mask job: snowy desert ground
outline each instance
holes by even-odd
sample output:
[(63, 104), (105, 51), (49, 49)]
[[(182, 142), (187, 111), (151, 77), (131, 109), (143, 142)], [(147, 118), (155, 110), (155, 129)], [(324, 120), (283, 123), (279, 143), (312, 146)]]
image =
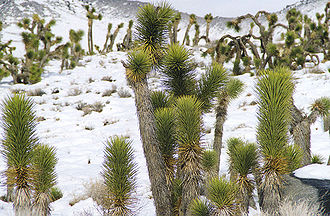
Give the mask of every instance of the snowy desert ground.
[[(104, 142), (111, 136), (118, 135), (128, 136), (131, 140), (135, 151), (135, 159), (138, 165), (137, 188), (136, 196), (138, 200), (136, 208), (137, 215), (146, 216), (151, 216), (155, 214), (148, 175), (140, 139), (133, 92), (126, 83), (125, 70), (120, 62), (126, 59), (126, 52), (112, 52), (106, 55), (85, 56), (81, 62), (81, 65), (72, 70), (65, 70), (60, 74), (60, 61), (51, 61), (47, 66), (41, 82), (33, 85), (13, 85), (10, 77), (0, 81), (0, 101), (9, 96), (12, 92), (23, 91), (29, 92), (38, 89), (44, 90), (45, 94), (41, 96), (34, 96), (36, 114), (40, 119), (37, 130), (41, 143), (55, 146), (57, 150), (58, 164), (56, 168), (58, 176), (58, 185), (64, 194), (63, 198), (52, 203), (52, 216), (78, 216), (88, 212), (96, 216), (101, 214), (96, 210), (96, 205), (91, 198), (81, 201), (70, 207), (69, 202), (83, 194), (90, 183), (101, 178), (100, 173), (102, 169)], [(256, 112), (256, 95), (254, 91), (255, 77), (245, 74), (237, 77), (245, 83), (245, 89), (239, 98), (233, 101), (229, 107), (227, 120), (224, 126), (224, 141), (230, 137), (240, 137), (248, 141), (255, 142), (256, 138), (255, 132), (257, 123)], [(309, 114), (310, 104), (317, 98), (325, 96), (330, 97), (330, 62), (319, 64), (318, 69), (322, 73), (314, 73), (312, 69), (305, 69), (293, 72), (296, 84), (294, 99), (296, 106)], [(84, 16), (83, 8), (76, 6), (80, 11), (80, 16), (73, 15), (64, 11), (54, 28), (55, 35), (63, 35), (66, 42), (68, 33), (70, 28), (87, 30), (87, 20)], [(323, 131), (322, 120), (318, 119), (312, 127), (312, 153), (322, 155), (326, 160), (330, 154), (330, 140), (329, 133)], [(297, 176), (307, 178), (330, 179), (330, 166), (322, 165), (311, 165), (295, 171)], [(14, 25), (15, 19), (11, 19), (11, 24), (2, 32), (3, 36), (2, 41), (14, 39), (14, 45), (19, 47), (15, 53), (22, 56), (22, 46), (19, 34), (21, 30)], [(128, 19), (114, 19), (105, 17), (102, 22), (95, 22), (94, 30), (95, 42), (99, 45), (103, 45), (106, 28), (106, 22), (110, 20), (117, 24), (122, 20), (127, 24)], [(203, 135), (203, 145), (207, 147), (212, 145), (215, 114), (212, 112), (204, 116), (204, 129), (212, 131)], [(92, 104), (99, 102), (104, 106), (102, 112), (94, 112), (86, 115), (76, 107), (82, 103)], [(194, 58), (199, 65), (206, 66), (210, 64), (210, 58), (202, 58), (199, 49), (194, 49)], [(13, 215), (12, 204), (0, 201), (0, 215)], [(149, 85), (152, 90), (160, 88), (160, 76), (152, 72), (149, 81)], [(227, 174), (227, 159), (226, 144), (222, 151), (220, 174)], [(110, 96), (101, 96), (105, 91), (114, 88), (115, 85), (118, 91)], [(130, 93), (131, 97), (123, 98), (117, 93), (126, 91)], [(0, 171), (4, 171), (6, 167), (4, 160), (0, 160)], [(2, 184), (0, 188), (0, 195), (5, 195), (6, 187)], [(121, 31), (118, 40), (122, 40), (126, 30), (126, 26)], [(85, 49), (88, 43), (85, 38), (82, 43)], [(311, 14), (315, 13), (315, 7), (310, 7)], [(197, 72), (204, 72), (204, 68), (200, 67)], [(107, 77), (111, 77), (111, 81), (103, 80)], [(251, 215), (255, 215), (257, 211), (251, 211)]]

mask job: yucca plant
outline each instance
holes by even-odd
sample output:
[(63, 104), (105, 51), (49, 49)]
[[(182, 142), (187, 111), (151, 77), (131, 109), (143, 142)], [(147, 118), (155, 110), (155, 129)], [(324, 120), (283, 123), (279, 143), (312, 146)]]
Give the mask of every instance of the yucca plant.
[(183, 39), (182, 45), (185, 45), (186, 40), (189, 40), (189, 33), (190, 29), (192, 26), (192, 25), (196, 23), (196, 15), (194, 14), (190, 14), (189, 18), (189, 22)]
[(236, 184), (221, 177), (222, 178), (215, 177), (208, 182), (206, 186), (206, 196), (209, 201), (210, 201), (212, 208), (212, 214), (210, 215), (219, 215), (230, 216), (237, 215), (239, 214), (239, 210), (238, 197), (239, 190)]
[(193, 63), (192, 58), (192, 54), (184, 46), (177, 44), (172, 44), (167, 47), (164, 57), (162, 61), (162, 68), (161, 72), (163, 76), (162, 82), (167, 91), (172, 93), (176, 97), (184, 95), (191, 95), (195, 94), (196, 85), (196, 81), (195, 79), (196, 75), (194, 71), (196, 67)]
[(321, 155), (317, 154), (313, 154), (311, 159), (311, 163), (314, 164), (323, 164), (325, 160), (325, 158)]
[(7, 163), (7, 169), (5, 172), (7, 179), (7, 199), (11, 199), (12, 196), (16, 216), (29, 215), (31, 210), (31, 185), (32, 169), (31, 164), (34, 153), (35, 146), (37, 145), (38, 141), (36, 133), (36, 116), (32, 99), (28, 98), (24, 95), (17, 94), (4, 100), (1, 107), (2, 113), (2, 126), (4, 133), (2, 144), (2, 153)]
[(243, 92), (244, 86), (243, 82), (237, 79), (229, 79), (229, 81), (225, 82), (224, 86), (219, 92), (217, 96), (217, 103), (215, 108), (216, 114), (216, 121), (215, 125), (214, 138), (213, 149), (216, 151), (217, 155), (217, 159), (218, 161), (216, 167), (216, 172), (219, 173), (222, 144), (223, 132), (223, 126), (226, 120), (228, 107), (231, 101), (236, 98)]
[(177, 99), (175, 106), (176, 118), (176, 139), (179, 147), (178, 150), (178, 174), (182, 181), (182, 200), (180, 210), (180, 215), (186, 215), (187, 213), (188, 207), (192, 200), (196, 198), (199, 194), (199, 185), (202, 178), (201, 174), (202, 168), (201, 163), (202, 153), (202, 149), (200, 145), (201, 134), (202, 130), (202, 123), (201, 119), (202, 109), (201, 111), (202, 105), (198, 99), (193, 96), (182, 96)]
[(170, 95), (167, 94), (163, 91), (157, 90), (159, 91), (155, 91), (151, 92), (151, 100), (152, 106), (155, 112), (157, 109), (164, 108), (169, 108), (174, 102), (174, 98)]
[(105, 145), (103, 166), (102, 173), (107, 190), (108, 198), (111, 204), (109, 209), (107, 215), (114, 216), (123, 216), (132, 215), (132, 210), (133, 205), (136, 201), (134, 195), (136, 188), (136, 182), (137, 166), (134, 160), (134, 152), (130, 141), (123, 137), (115, 136), (108, 140)]
[(250, 177), (248, 175), (252, 174), (254, 169), (257, 167), (258, 159), (257, 150), (257, 146), (252, 143), (247, 143), (240, 139), (236, 138), (230, 138), (227, 142), (228, 150), (227, 152), (229, 156), (229, 167), (232, 181), (236, 182), (238, 186), (239, 190), (239, 196), (241, 200), (241, 208), (242, 212), (247, 214), (250, 203), (249, 202), (252, 197), (252, 193), (254, 189), (254, 180)]
[(217, 176), (217, 174), (215, 171), (216, 165), (218, 161), (217, 159), (217, 155), (215, 151), (213, 150), (205, 150), (203, 151), (202, 160), (202, 166), (206, 176), (206, 179), (208, 179), (212, 177)]
[(288, 145), (288, 131), (291, 118), (290, 110), (292, 102), (292, 96), (294, 88), (292, 76), (290, 70), (287, 68), (275, 68), (275, 69), (262, 72), (256, 84), (256, 90), (258, 97), (258, 107), (257, 116), (258, 120), (257, 133), (257, 142), (260, 147), (262, 158), (264, 164), (262, 168), (263, 174), (262, 191), (263, 195), (261, 198), (261, 207), (266, 211), (275, 212), (277, 208), (281, 197), (279, 190), (283, 183), (283, 175), (288, 173), (288, 161), (285, 152)]
[(163, 50), (164, 46), (167, 42), (169, 29), (168, 28), (170, 22), (174, 15), (174, 11), (168, 3), (163, 2), (158, 5), (148, 4), (140, 8), (137, 14), (136, 35), (136, 41), (140, 44), (142, 49), (150, 54), (152, 59), (154, 63), (158, 63), (158, 62), (163, 54)]
[(211, 215), (212, 210), (210, 204), (206, 201), (208, 200), (203, 200), (199, 198), (194, 200), (193, 201), (190, 207), (191, 209), (191, 215), (194, 216), (211, 216), (212, 214)]
[(122, 62), (124, 67), (126, 68), (126, 76), (134, 91), (138, 118), (139, 122), (140, 134), (147, 164), (153, 197), (155, 201), (156, 211), (156, 215), (171, 215), (171, 194), (166, 182), (166, 167), (160, 149), (160, 145), (157, 139), (156, 130), (156, 123), (151, 102), (147, 79), (146, 75), (150, 72), (152, 65), (152, 60), (149, 54), (143, 50), (136, 50), (128, 53), (128, 59), (126, 63)]
[(225, 84), (228, 79), (228, 75), (226, 69), (221, 65), (215, 62), (214, 62), (206, 69), (206, 73), (202, 74), (200, 79), (198, 81), (197, 95), (198, 99), (203, 103), (202, 107), (203, 111), (208, 112), (212, 108), (214, 104), (213, 105), (214, 100), (221, 90), (221, 88), (225, 86)]
[(170, 187), (174, 178), (175, 174), (175, 167), (176, 161), (175, 156), (177, 144), (175, 138), (175, 113), (173, 108), (160, 108), (155, 111), (156, 127), (156, 131), (157, 139), (160, 145), (160, 149), (166, 166), (166, 177), (167, 183)]
[(53, 200), (52, 193), (51, 195), (52, 189), (56, 184), (56, 180), (57, 178), (55, 170), (56, 165), (58, 160), (56, 157), (56, 152), (55, 148), (45, 145), (38, 145), (35, 150), (32, 162), (33, 171), (32, 180), (32, 185), (34, 192), (33, 215), (40, 216), (47, 216), (51, 214), (50, 204)]

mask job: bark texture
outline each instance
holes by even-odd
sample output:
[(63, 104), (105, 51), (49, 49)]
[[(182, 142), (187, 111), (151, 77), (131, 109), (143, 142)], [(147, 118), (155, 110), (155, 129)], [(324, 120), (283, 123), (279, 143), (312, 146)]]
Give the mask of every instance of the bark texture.
[(152, 192), (155, 203), (157, 216), (171, 216), (171, 199), (170, 192), (167, 186), (166, 181), (165, 164), (162, 157), (160, 149), (159, 144), (156, 138), (155, 127), (155, 121), (152, 106), (150, 99), (150, 94), (146, 78), (145, 78), (138, 82), (132, 83), (132, 85), (135, 95), (135, 101), (137, 110), (137, 114), (139, 122), (140, 135), (142, 140), (143, 148), (146, 160)]
[(227, 111), (229, 103), (229, 97), (225, 95), (224, 95), (220, 101), (219, 101), (217, 106), (216, 109), (216, 120), (215, 127), (214, 138), (213, 149), (215, 150), (217, 157), (218, 163), (217, 161), (216, 168), (216, 170), (215, 168), (217, 174), (219, 173), (220, 165), (220, 161), (222, 144), (223, 130), (223, 126), (227, 116)]

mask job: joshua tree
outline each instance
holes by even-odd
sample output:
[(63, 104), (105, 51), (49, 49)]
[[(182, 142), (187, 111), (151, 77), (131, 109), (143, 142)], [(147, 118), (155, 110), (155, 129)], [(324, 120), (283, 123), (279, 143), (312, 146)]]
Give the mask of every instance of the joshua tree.
[(183, 39), (182, 45), (184, 45), (186, 41), (187, 40), (188, 40), (189, 31), (193, 24), (195, 24), (196, 20), (196, 16), (195, 14), (191, 14), (190, 17), (188, 25)]
[(136, 182), (137, 166), (134, 159), (133, 149), (130, 142), (123, 137), (116, 137), (111, 137), (111, 140), (106, 142), (104, 153), (105, 154), (104, 158), (102, 175), (107, 189), (107, 199), (109, 199), (110, 206), (108, 207), (106, 215), (113, 216), (125, 216), (132, 215), (132, 206), (135, 201), (133, 195), (136, 189)]
[(96, 15), (95, 13), (96, 11), (94, 7), (89, 8), (91, 7), (89, 5), (85, 5), (86, 12), (87, 10), (86, 16), (88, 19), (88, 47), (89, 55), (93, 55), (94, 54), (93, 49), (94, 45), (93, 44), (93, 35), (92, 30), (93, 20), (100, 20), (102, 19), (102, 15), (100, 14)]
[[(236, 43), (240, 43), (239, 46), (237, 44), (236, 47), (241, 47), (244, 52), (244, 56), (241, 57), (247, 56), (245, 48), (246, 46), (250, 46), (251, 49), (254, 56), (255, 65), (259, 68), (265, 68), (268, 63), (270, 67), (273, 67), (272, 56), (276, 55), (278, 50), (274, 50), (273, 39), (273, 34), (276, 28), (281, 27), (288, 30), (288, 27), (280, 23), (277, 23), (278, 19), (277, 15), (274, 13), (269, 13), (265, 11), (258, 11), (255, 15), (247, 14), (239, 17), (227, 23), (228, 28), (234, 28), (237, 32), (240, 31), (240, 24), (243, 20), (247, 19), (251, 19), (252, 21), (250, 28), (249, 34), (243, 36), (237, 37), (233, 40)], [(259, 55), (258, 50), (254, 44), (250, 41), (250, 37), (260, 41), (260, 48), (261, 56)], [(266, 18), (268, 23), (268, 28), (267, 28), (261, 24), (260, 20), (263, 15)], [(259, 35), (258, 36), (253, 33), (253, 28), (257, 25)], [(234, 39), (234, 37), (230, 36), (225, 36), (221, 38), (228, 37)], [(241, 39), (238, 42), (237, 39)]]
[(240, 139), (236, 138), (232, 138), (227, 141), (229, 160), (229, 167), (231, 175), (230, 177), (233, 181), (237, 183), (239, 190), (239, 195), (241, 202), (241, 210), (243, 214), (248, 214), (248, 210), (250, 205), (250, 201), (252, 198), (252, 194), (254, 187), (254, 180), (247, 176), (253, 173), (253, 170), (256, 169), (258, 163), (257, 146), (252, 143), (246, 143)]
[(202, 216), (217, 215), (232, 216), (239, 215), (240, 212), (238, 204), (239, 200), (238, 199), (239, 189), (235, 183), (226, 180), (222, 178), (215, 177), (208, 182), (206, 186), (206, 196), (207, 200), (202, 200), (201, 198), (194, 200), (191, 206), (191, 211), (193, 216)]
[(258, 106), (257, 117), (259, 122), (257, 128), (257, 142), (260, 147), (261, 156), (264, 164), (262, 168), (263, 180), (261, 187), (262, 193), (260, 200), (261, 207), (266, 211), (271, 212), (276, 212), (281, 197), (280, 190), (283, 183), (283, 175), (289, 172), (290, 157), (288, 155), (288, 133), (291, 116), (290, 109), (292, 105), (292, 96), (294, 88), (291, 72), (286, 68), (277, 68), (273, 70), (264, 71), (258, 79), (256, 89), (258, 96)]
[(31, 184), (32, 170), (31, 165), (35, 147), (38, 143), (38, 139), (36, 135), (36, 117), (35, 112), (33, 109), (34, 105), (31, 99), (27, 98), (23, 95), (15, 95), (4, 100), (2, 106), (2, 127), (4, 131), (4, 134), (2, 142), (2, 153), (7, 163), (7, 169), (5, 173), (7, 178), (7, 183), (8, 188), (7, 192), (8, 200), (10, 196), (13, 196), (13, 203), (16, 216), (20, 216), (31, 215)]
[(202, 150), (200, 143), (202, 128), (201, 113), (202, 115), (202, 105), (198, 99), (193, 96), (182, 96), (177, 99), (175, 106), (175, 110), (177, 119), (176, 122), (176, 139), (179, 147), (178, 156), (178, 175), (182, 182), (182, 199), (179, 214), (180, 216), (189, 215), (188, 208), (190, 204), (200, 193), (200, 185), (202, 178), (201, 174), (202, 168), (201, 164), (202, 154)]
[(124, 24), (125, 23), (120, 23), (117, 27), (113, 34), (110, 36), (110, 43), (108, 47), (107, 48), (107, 53), (113, 51), (113, 46), (115, 42), (115, 40), (118, 34), (120, 29), (123, 28)]
[(176, 43), (178, 42), (177, 33), (178, 33), (180, 29), (178, 29), (178, 26), (181, 20), (181, 13), (179, 12), (177, 12), (174, 17), (172, 21), (173, 25), (172, 39), (171, 41), (172, 43)]
[(130, 20), (129, 23), (126, 35), (124, 36), (123, 43), (124, 50), (128, 50), (131, 49), (133, 44), (132, 43), (132, 34), (133, 20)]
[(223, 131), (223, 126), (227, 116), (227, 112), (229, 104), (232, 100), (238, 97), (241, 93), (243, 91), (244, 85), (240, 80), (236, 79), (230, 79), (229, 81), (225, 83), (224, 87), (219, 91), (217, 103), (215, 108), (216, 114), (216, 119), (214, 135), (214, 139), (213, 148), (215, 151), (217, 155), (217, 160), (218, 162), (216, 166), (216, 173), (219, 173), (220, 161), (222, 145)]
[(34, 190), (33, 215), (40, 216), (49, 216), (51, 211), (50, 206), (49, 206), (52, 201), (51, 188), (56, 185), (56, 175), (55, 168), (57, 161), (56, 155), (56, 151), (54, 147), (50, 147), (46, 145), (38, 145), (35, 150), (32, 163), (32, 166), (34, 170), (33, 175), (32, 186)]
[(135, 93), (135, 100), (139, 122), (140, 133), (145, 156), (149, 173), (149, 177), (151, 184), (151, 188), (154, 200), (155, 200), (156, 211), (157, 215), (171, 215), (171, 206), (170, 191), (167, 186), (166, 179), (166, 167), (160, 150), (161, 148), (157, 138), (155, 125), (155, 120), (153, 112), (147, 80), (147, 74), (150, 72), (153, 62), (148, 52), (142, 50), (137, 51), (133, 51), (128, 54), (128, 59), (127, 63), (123, 62), (123, 64), (126, 69), (126, 76)]
[(100, 51), (100, 53), (105, 54), (108, 46), (108, 42), (111, 36), (112, 23), (108, 23), (107, 29), (107, 33), (106, 38), (102, 51)]
[(210, 23), (211, 23), (213, 19), (213, 15), (212, 17), (211, 13), (207, 14), (206, 14), (204, 18), (206, 22), (206, 42), (209, 43), (210, 41), (209, 37)]
[(140, 9), (137, 14), (136, 35), (137, 41), (140, 48), (149, 53), (154, 63), (158, 63), (162, 56), (164, 47), (167, 42), (169, 29), (168, 30), (169, 21), (173, 18), (174, 12), (172, 8), (166, 3), (162, 3), (159, 7), (151, 4), (148, 4)]
[(329, 116), (330, 112), (330, 98), (326, 97), (322, 97), (322, 98), (315, 100), (311, 107), (311, 111), (309, 115), (305, 115), (292, 103), (291, 113), (292, 117), (292, 120), (290, 124), (290, 132), (293, 137), (294, 143), (303, 151), (302, 166), (307, 165), (311, 163), (311, 140), (310, 142), (311, 136), (311, 131), (310, 127), (316, 121), (318, 117), (324, 117)]
[(200, 40), (200, 36), (199, 38), (200, 33), (199, 26), (197, 22), (195, 24), (195, 35), (193, 41), (193, 46), (197, 46)]

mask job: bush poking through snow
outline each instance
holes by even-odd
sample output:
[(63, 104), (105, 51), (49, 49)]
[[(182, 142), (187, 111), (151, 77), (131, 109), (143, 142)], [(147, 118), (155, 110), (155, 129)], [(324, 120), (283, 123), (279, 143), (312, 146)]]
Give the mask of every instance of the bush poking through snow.
[(135, 193), (136, 187), (136, 182), (137, 166), (134, 160), (133, 148), (130, 141), (122, 137), (115, 136), (108, 140), (105, 145), (103, 166), (102, 175), (106, 186), (107, 196), (110, 206), (106, 206), (105, 209), (107, 209), (107, 215), (112, 215), (116, 216), (123, 215), (131, 215), (133, 208), (133, 206), (136, 201), (133, 194)]
[(30, 96), (41, 96), (47, 93), (40, 88), (36, 88), (38, 89), (34, 89), (27, 92), (27, 95)]
[(314, 164), (323, 164), (325, 160), (324, 156), (323, 158), (322, 155), (317, 154), (313, 154), (311, 159), (311, 163)]
[(122, 88), (120, 88), (120, 90), (118, 92), (119, 97), (122, 98), (127, 98), (131, 97), (131, 92), (130, 94), (129, 90)]
[(55, 186), (56, 187), (52, 187), (50, 192), (51, 194), (51, 199), (53, 203), (55, 201), (62, 198), (63, 196), (63, 194), (61, 190), (59, 189), (61, 188), (59, 188)]
[(83, 92), (78, 88), (72, 88), (74, 89), (70, 89), (69, 93), (68, 91), (68, 96), (77, 96), (81, 94)]

